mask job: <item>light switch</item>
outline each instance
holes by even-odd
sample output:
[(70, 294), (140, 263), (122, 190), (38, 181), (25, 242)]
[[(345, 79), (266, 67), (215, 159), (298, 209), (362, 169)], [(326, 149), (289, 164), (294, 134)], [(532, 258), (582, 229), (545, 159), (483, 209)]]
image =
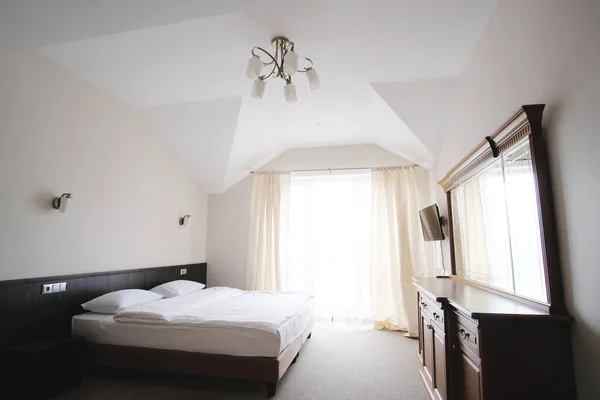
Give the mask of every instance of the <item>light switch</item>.
[(60, 285), (57, 283), (53, 284), (52, 285), (52, 293), (56, 293), (60, 291)]
[(185, 275), (187, 274), (187, 270), (186, 268), (182, 268), (181, 270), (180, 268), (180, 275)]
[(66, 282), (63, 282), (59, 283), (59, 291), (61, 292), (65, 292), (67, 288), (67, 284)]

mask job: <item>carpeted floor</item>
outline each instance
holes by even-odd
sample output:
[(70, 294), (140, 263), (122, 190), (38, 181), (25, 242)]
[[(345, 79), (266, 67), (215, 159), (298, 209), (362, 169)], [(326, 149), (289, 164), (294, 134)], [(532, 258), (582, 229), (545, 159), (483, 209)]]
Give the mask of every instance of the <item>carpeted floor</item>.
[[(322, 329), (316, 329), (301, 351), (298, 361), (290, 367), (278, 385), (275, 400), (363, 400), (367, 399), (388, 400), (426, 400), (427, 396), (418, 376), (417, 340), (407, 339), (400, 333), (373, 330), (361, 332), (337, 333)], [(218, 400), (267, 399), (265, 385), (260, 383), (180, 377), (128, 375), (118, 377), (94, 376), (85, 378), (82, 387), (64, 394), (56, 399), (62, 400), (81, 399), (115, 399), (119, 400), (140, 399), (198, 400), (203, 399)]]

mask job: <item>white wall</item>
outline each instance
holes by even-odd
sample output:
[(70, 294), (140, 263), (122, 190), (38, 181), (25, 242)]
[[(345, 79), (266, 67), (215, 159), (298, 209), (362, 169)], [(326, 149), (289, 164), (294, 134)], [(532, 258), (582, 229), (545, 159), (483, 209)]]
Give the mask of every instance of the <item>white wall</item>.
[[(206, 223), (206, 195), (191, 175), (154, 134), (135, 111), (74, 76), (34, 51), (0, 57), (0, 280), (41, 276), (170, 265), (205, 261)], [(74, 193), (66, 214), (61, 214), (51, 208), (52, 198), (64, 192)], [(179, 228), (178, 219), (183, 213), (193, 215), (190, 228)]]
[(207, 261), (209, 265), (208, 281), (211, 286), (227, 286), (246, 289), (246, 266), (250, 217), (250, 205), (252, 189), (252, 176), (245, 178), (221, 194), (209, 195), (208, 202), (208, 227), (207, 250)]
[[(457, 83), (454, 116), (446, 132), (441, 133), (442, 148), (435, 170), (435, 178), (440, 178), (485, 136), (492, 132), (522, 104), (547, 103), (544, 125), (549, 141), (552, 179), (558, 224), (563, 275), (569, 311), (576, 319), (573, 332), (573, 341), (579, 399), (596, 399), (600, 390), (600, 271), (596, 241), (600, 234), (600, 215), (598, 211), (600, 158), (597, 153), (600, 148), (600, 16), (597, 0), (513, 0), (501, 1), (467, 66)], [(445, 204), (443, 193), (437, 191), (438, 203)]]
[[(209, 277), (211, 285), (245, 288), (246, 278), (246, 266), (252, 185), (252, 178), (250, 175), (222, 194), (210, 195), (208, 204), (208, 226), (207, 257), (209, 265)], [(286, 152), (259, 169), (264, 171), (273, 170), (286, 171), (304, 169), (349, 168), (387, 166), (409, 165), (414, 163), (374, 145), (358, 145), (294, 149)], [(428, 205), (430, 197), (429, 188), (429, 174), (427, 170), (418, 168), (418, 177), (423, 189), (421, 196)], [(433, 245), (427, 244), (430, 263), (433, 263)]]

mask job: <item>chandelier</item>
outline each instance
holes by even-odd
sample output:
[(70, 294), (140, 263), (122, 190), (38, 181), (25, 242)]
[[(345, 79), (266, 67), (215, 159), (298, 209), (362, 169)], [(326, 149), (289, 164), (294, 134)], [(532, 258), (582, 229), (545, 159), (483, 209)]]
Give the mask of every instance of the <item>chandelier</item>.
[[(297, 101), (296, 87), (292, 82), (292, 76), (298, 72), (306, 74), (311, 90), (317, 90), (320, 86), (319, 79), (315, 70), (311, 59), (303, 57), (299, 57), (294, 51), (294, 44), (285, 37), (279, 36), (272, 39), (271, 43), (275, 50), (275, 56), (260, 47), (254, 47), (251, 52), (253, 57), (248, 61), (246, 75), (251, 79), (255, 79), (251, 93), (252, 98), (262, 99), (266, 85), (266, 79), (271, 78), (282, 78), (286, 83), (284, 87), (284, 94), (287, 102), (292, 103)], [(263, 53), (269, 61), (265, 63), (256, 52), (259, 51)], [(302, 69), (298, 69), (299, 63), (299, 59), (305, 60), (306, 64)], [(261, 74), (264, 67), (271, 67), (273, 68), (267, 68), (267, 74)]]

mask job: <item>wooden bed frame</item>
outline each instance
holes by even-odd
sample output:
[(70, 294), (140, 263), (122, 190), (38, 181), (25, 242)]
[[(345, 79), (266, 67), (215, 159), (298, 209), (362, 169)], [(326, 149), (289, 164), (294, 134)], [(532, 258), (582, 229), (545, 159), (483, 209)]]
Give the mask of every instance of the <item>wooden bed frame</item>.
[(138, 371), (157, 372), (169, 374), (192, 375), (207, 377), (214, 377), (249, 380), (263, 382), (267, 384), (267, 393), (271, 398), (276, 392), (276, 386), (291, 364), (295, 362), (304, 343), (310, 338), (314, 324), (310, 323), (299, 337), (283, 350), (278, 357), (250, 357), (168, 350), (126, 346), (107, 345), (90, 343), (86, 343), (86, 359), (95, 366)]

